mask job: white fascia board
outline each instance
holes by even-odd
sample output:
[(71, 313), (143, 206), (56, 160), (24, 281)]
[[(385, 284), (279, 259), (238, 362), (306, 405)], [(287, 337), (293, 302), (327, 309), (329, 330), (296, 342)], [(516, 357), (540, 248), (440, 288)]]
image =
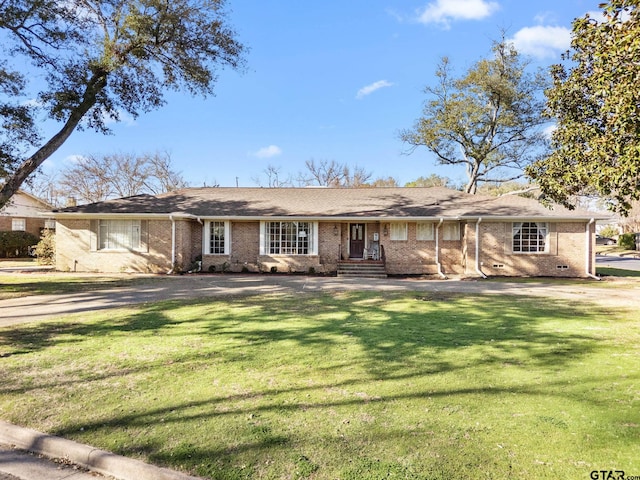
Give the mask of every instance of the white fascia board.
[(209, 215), (205, 216), (197, 216), (202, 220), (219, 220), (242, 221), (291, 221), (336, 222), (349, 222), (353, 223), (378, 222), (397, 222), (420, 221), (438, 221), (443, 218), (447, 221), (451, 221), (460, 220), (460, 217), (435, 216), (429, 217), (347, 217), (343, 216), (329, 217), (307, 216), (248, 216), (244, 217), (232, 216), (222, 216)]
[(69, 212), (46, 212), (42, 215), (50, 218), (61, 219), (126, 219), (169, 219), (172, 217), (175, 219), (190, 219), (197, 220), (196, 216), (190, 214), (178, 213), (148, 214), (142, 213), (91, 213)]
[(561, 217), (547, 216), (528, 216), (524, 215), (516, 216), (495, 216), (480, 215), (476, 216), (465, 216), (461, 217), (461, 220), (476, 221), (481, 218), (483, 222), (491, 221), (496, 222), (530, 221), (551, 222), (587, 222), (593, 219), (605, 219), (610, 218), (596, 215), (586, 216), (570, 216), (566, 217), (560, 216)]

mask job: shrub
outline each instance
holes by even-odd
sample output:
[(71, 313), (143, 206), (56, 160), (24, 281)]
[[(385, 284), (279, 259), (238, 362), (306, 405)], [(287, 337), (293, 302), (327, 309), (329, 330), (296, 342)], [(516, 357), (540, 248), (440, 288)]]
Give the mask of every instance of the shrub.
[(599, 234), (604, 237), (612, 238), (617, 236), (619, 232), (618, 231), (614, 226), (611, 225), (607, 225), (599, 231)]
[(53, 265), (55, 262), (55, 232), (46, 228), (43, 232), (40, 240), (36, 246), (35, 251), (35, 255), (37, 258), (37, 262), (42, 265)]
[(631, 233), (627, 233), (619, 236), (618, 241), (618, 245), (624, 249), (631, 250), (635, 250), (635, 234)]
[(37, 244), (39, 240), (38, 237), (30, 233), (22, 231), (2, 231), (0, 234), (0, 256), (5, 257), (26, 257), (29, 252), (29, 247)]

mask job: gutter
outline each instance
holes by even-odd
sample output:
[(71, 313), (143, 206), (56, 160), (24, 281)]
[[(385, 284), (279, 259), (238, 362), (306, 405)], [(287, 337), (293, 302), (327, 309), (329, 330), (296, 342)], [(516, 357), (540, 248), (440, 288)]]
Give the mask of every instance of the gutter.
[(590, 226), (595, 222), (595, 218), (591, 218), (586, 225), (585, 232), (585, 272), (587, 277), (600, 281), (602, 279), (594, 274), (590, 272), (591, 254), (591, 241)]
[(476, 223), (476, 227), (475, 250), (475, 270), (482, 278), (486, 279), (487, 275), (483, 273), (481, 269), (480, 258), (480, 234), (479, 236), (480, 230), (480, 224), (482, 221), (482, 217), (479, 217)]
[(440, 220), (437, 226), (436, 227), (436, 236), (435, 255), (435, 259), (437, 267), (437, 272), (439, 276), (445, 280), (449, 278), (442, 272), (442, 266), (440, 262), (439, 255), (439, 231), (440, 227), (444, 221), (444, 218), (440, 218)]

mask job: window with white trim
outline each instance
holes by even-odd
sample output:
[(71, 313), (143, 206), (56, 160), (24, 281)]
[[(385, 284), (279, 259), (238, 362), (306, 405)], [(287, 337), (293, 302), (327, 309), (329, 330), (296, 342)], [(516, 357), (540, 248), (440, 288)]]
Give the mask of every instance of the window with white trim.
[(433, 241), (435, 238), (435, 227), (433, 222), (417, 222), (416, 227), (416, 240), (421, 241)]
[(26, 231), (26, 219), (24, 218), (13, 218), (12, 221), (12, 231)]
[(218, 255), (223, 255), (228, 253), (227, 244), (228, 246), (227, 237), (227, 222), (223, 221), (207, 221), (207, 234), (205, 240), (205, 251), (207, 254)]
[(390, 224), (390, 240), (399, 241), (406, 241), (408, 238), (408, 227), (406, 222), (396, 222)]
[(98, 250), (138, 250), (141, 246), (141, 220), (111, 220), (103, 219), (99, 221), (98, 232)]
[(455, 241), (460, 240), (460, 224), (457, 222), (444, 222), (441, 227), (442, 235), (442, 239), (446, 241)]
[(545, 253), (548, 249), (548, 234), (549, 232), (548, 223), (544, 222), (514, 222), (512, 226), (512, 248), (514, 253)]
[(272, 221), (270, 222), (262, 222), (261, 227), (261, 254), (272, 255), (313, 255), (317, 254), (317, 222), (279, 221)]

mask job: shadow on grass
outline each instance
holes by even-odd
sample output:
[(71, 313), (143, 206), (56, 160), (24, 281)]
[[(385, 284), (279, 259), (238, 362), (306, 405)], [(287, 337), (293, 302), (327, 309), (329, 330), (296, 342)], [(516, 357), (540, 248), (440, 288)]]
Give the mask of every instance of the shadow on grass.
[[(220, 417), (235, 418), (241, 425), (220, 432), (222, 448), (208, 448), (185, 440), (169, 447), (151, 438), (126, 442), (112, 449), (121, 454), (146, 457), (151, 461), (215, 478), (249, 478), (253, 472), (233, 463), (235, 456), (249, 452), (257, 459), (269, 450), (294, 448), (291, 438), (259, 417), (274, 414), (286, 416), (302, 410), (310, 412), (361, 405), (460, 396), (542, 395), (562, 388), (563, 380), (556, 381), (550, 376), (545, 381), (507, 386), (491, 386), (480, 379), (465, 386), (436, 387), (417, 391), (398, 391), (341, 398), (299, 400), (298, 395), (379, 382), (394, 382), (452, 373), (469, 368), (539, 368), (550, 374), (580, 360), (602, 347), (597, 333), (562, 327), (563, 321), (598, 319), (606, 313), (590, 305), (577, 306), (558, 301), (423, 292), (411, 294), (346, 293), (335, 296), (312, 294), (292, 296), (263, 296), (211, 301), (165, 302), (139, 306), (130, 313), (71, 323), (50, 323), (0, 329), (0, 344), (6, 360), (76, 344), (81, 346), (90, 339), (99, 340), (105, 347), (139, 337), (149, 344), (167, 342), (172, 346), (156, 356), (127, 358), (106, 372), (95, 359), (81, 375), (51, 378), (44, 376), (24, 385), (3, 385), (0, 390), (4, 394), (17, 395), (65, 385), (97, 383), (135, 373), (152, 372), (166, 385), (210, 367), (240, 366), (238, 375), (290, 365), (290, 372), (315, 369), (323, 380), (305, 384), (287, 379), (275, 388), (262, 385), (241, 393), (216, 395), (214, 387), (204, 399), (187, 401), (180, 397), (166, 399), (160, 406), (152, 402), (134, 412), (121, 411), (90, 420), (68, 421), (53, 432), (63, 436), (81, 438), (123, 430), (144, 430), (150, 426), (197, 425)], [(297, 452), (290, 463), (297, 468), (313, 470), (313, 465), (304, 462), (305, 452)], [(582, 378), (584, 389), (601, 384), (603, 378)], [(360, 468), (374, 468), (365, 461), (346, 470), (356, 478)], [(402, 466), (382, 464), (381, 471), (403, 473)], [(290, 393), (296, 400), (283, 405), (281, 395)], [(391, 429), (387, 435), (407, 435), (404, 431)], [(358, 373), (342, 375), (347, 368)], [(404, 477), (413, 478), (407, 470)]]
[(124, 287), (129, 287), (153, 282), (155, 279), (146, 277), (142, 278), (134, 277), (129, 278), (115, 277), (87, 277), (61, 276), (57, 275), (49, 277), (45, 275), (38, 275), (35, 280), (32, 275), (25, 277), (12, 276), (12, 277), (0, 277), (0, 299), (36, 295), (45, 295), (90, 292), (97, 290)]

